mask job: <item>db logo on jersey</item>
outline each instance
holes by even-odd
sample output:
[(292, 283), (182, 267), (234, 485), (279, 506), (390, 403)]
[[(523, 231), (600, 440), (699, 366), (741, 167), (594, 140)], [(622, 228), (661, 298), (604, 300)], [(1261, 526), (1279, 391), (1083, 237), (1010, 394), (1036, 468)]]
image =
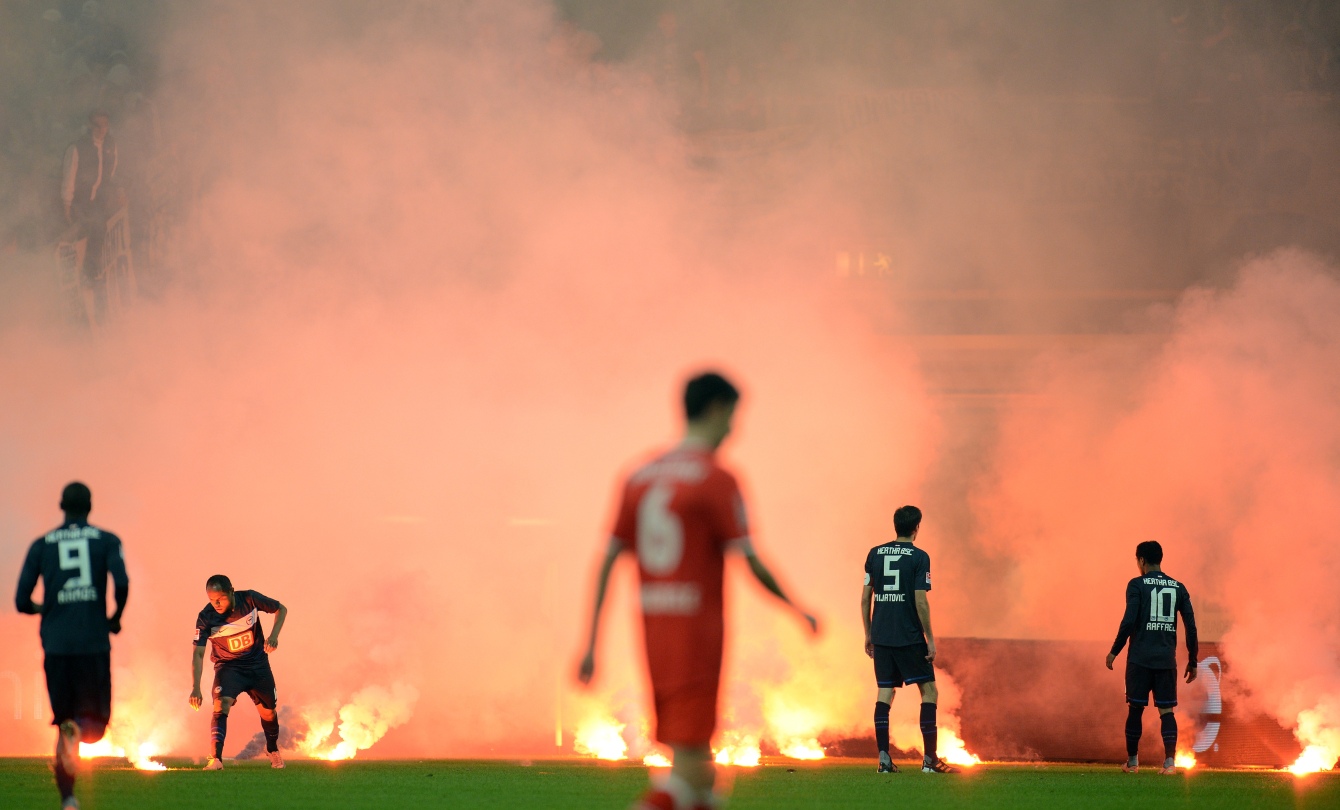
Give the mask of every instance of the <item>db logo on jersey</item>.
[(254, 641), (254, 635), (252, 631), (246, 631), (246, 632), (229, 637), (227, 641), (227, 646), (230, 652), (240, 652), (251, 646)]

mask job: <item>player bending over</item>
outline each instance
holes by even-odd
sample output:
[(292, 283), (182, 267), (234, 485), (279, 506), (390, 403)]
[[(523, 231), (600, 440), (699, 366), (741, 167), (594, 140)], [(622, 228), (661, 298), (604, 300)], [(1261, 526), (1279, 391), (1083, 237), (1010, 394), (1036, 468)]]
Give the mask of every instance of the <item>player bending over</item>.
[[(221, 770), (228, 715), (238, 696), (247, 693), (257, 707), (272, 768), (284, 768), (284, 762), (278, 748), (279, 726), (276, 709), (277, 704), (276, 685), (267, 654), (277, 649), (280, 632), (288, 612), (284, 605), (255, 591), (235, 591), (228, 577), (214, 574), (206, 583), (207, 604), (198, 615), (192, 668), (193, 688), (188, 702), (197, 711), (202, 703), (200, 684), (206, 642), (211, 643), (211, 659), (214, 663), (213, 710), (211, 725), (212, 754), (204, 770)], [(259, 621), (259, 612), (277, 614), (269, 637), (263, 641), (263, 629)]]
[[(63, 808), (79, 808), (79, 801), (73, 796), (79, 742), (94, 743), (102, 739), (111, 716), (110, 634), (120, 633), (121, 619), (128, 597), (128, 583), (121, 542), (117, 536), (88, 523), (92, 496), (87, 485), (74, 481), (64, 488), (60, 504), (65, 516), (62, 525), (32, 543), (20, 573), (15, 603), (19, 613), (41, 614), (40, 633), (44, 654), (44, 667), (54, 725), (58, 726), (54, 770)], [(106, 587), (109, 573), (115, 584), (115, 613), (107, 616)], [(39, 577), (43, 583), (43, 603), (35, 604), (31, 598)]]
[(1106, 659), (1106, 665), (1109, 670), (1129, 638), (1130, 642), (1126, 670), (1126, 697), (1129, 707), (1125, 731), (1128, 759), (1122, 770), (1134, 774), (1138, 769), (1138, 751), (1142, 730), (1142, 714), (1152, 690), (1160, 717), (1165, 756), (1161, 774), (1173, 774), (1178, 731), (1173, 711), (1177, 703), (1177, 614), (1181, 615), (1186, 628), (1186, 645), (1189, 657), (1185, 673), (1185, 681), (1190, 684), (1197, 676), (1198, 639), (1191, 601), (1184, 585), (1166, 576), (1161, 569), (1163, 550), (1157, 541), (1145, 541), (1136, 547), (1136, 562), (1141, 575), (1129, 581), (1126, 591), (1126, 609), (1115, 641)]
[(593, 675), (598, 625), (612, 565), (624, 551), (637, 553), (647, 660), (653, 694), (657, 740), (673, 749), (673, 765), (666, 784), (647, 793), (636, 807), (648, 810), (685, 810), (714, 807), (715, 769), (709, 744), (715, 728), (724, 631), (722, 591), (725, 553), (743, 553), (755, 577), (817, 631), (816, 619), (793, 605), (755, 553), (750, 540), (742, 498), (735, 478), (717, 463), (713, 453), (730, 433), (739, 393), (729, 381), (713, 372), (690, 379), (684, 392), (685, 436), (680, 444), (631, 474), (625, 484), (615, 526), (597, 578), (589, 641), (579, 672), (581, 683), (589, 683)]
[(879, 757), (878, 772), (899, 772), (889, 754), (889, 715), (895, 688), (916, 683), (921, 695), (920, 727), (923, 737), (923, 772), (947, 774), (959, 771), (938, 758), (937, 704), (938, 695), (933, 666), (936, 652), (927, 593), (931, 589), (929, 554), (914, 546), (923, 515), (916, 506), (900, 507), (894, 514), (895, 540), (872, 548), (867, 557), (861, 601), (866, 654), (873, 659), (878, 692), (874, 720)]

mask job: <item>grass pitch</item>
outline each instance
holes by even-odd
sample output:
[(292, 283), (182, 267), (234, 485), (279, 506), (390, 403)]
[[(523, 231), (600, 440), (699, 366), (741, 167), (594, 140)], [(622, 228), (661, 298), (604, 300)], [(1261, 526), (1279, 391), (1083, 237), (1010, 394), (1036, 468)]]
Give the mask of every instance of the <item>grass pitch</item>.
[[(86, 810), (141, 810), (213, 808), (341, 810), (345, 808), (570, 808), (623, 810), (647, 787), (647, 770), (639, 765), (578, 761), (419, 761), (291, 762), (284, 771), (274, 771), (262, 762), (230, 763), (223, 772), (205, 773), (187, 762), (167, 760), (176, 770), (152, 773), (134, 771), (118, 761), (105, 760), (81, 774), (76, 793)], [(767, 760), (761, 768), (732, 770), (731, 810), (884, 806), (943, 808), (1131, 808), (1340, 808), (1340, 773), (1317, 774), (1299, 779), (1289, 774), (1260, 771), (1197, 771), (1165, 777), (1152, 770), (1129, 776), (1114, 766), (1038, 765), (985, 765), (956, 776), (929, 776), (903, 762), (904, 773), (877, 775), (871, 763), (837, 759), (815, 764)], [(33, 759), (0, 759), (0, 807), (10, 810), (59, 807), (47, 761)]]

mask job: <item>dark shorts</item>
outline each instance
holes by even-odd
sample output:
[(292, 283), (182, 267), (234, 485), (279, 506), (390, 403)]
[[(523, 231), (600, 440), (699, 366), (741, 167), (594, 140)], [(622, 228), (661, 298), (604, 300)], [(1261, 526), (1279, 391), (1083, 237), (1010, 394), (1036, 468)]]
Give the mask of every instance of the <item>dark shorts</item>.
[(110, 653), (85, 655), (45, 655), (44, 666), (48, 691), (53, 714), (53, 726), (68, 720), (74, 720), (80, 725), (82, 741), (92, 743), (101, 739), (109, 722), (111, 713), (111, 686)]
[(267, 661), (258, 665), (247, 666), (225, 663), (216, 666), (212, 692), (215, 700), (225, 697), (235, 699), (245, 693), (259, 706), (273, 710), (277, 704), (277, 696), (275, 679)]
[(1154, 705), (1159, 708), (1169, 708), (1177, 706), (1177, 671), (1173, 669), (1153, 669), (1138, 665), (1128, 664), (1126, 670), (1126, 699), (1129, 704), (1137, 706), (1147, 706), (1151, 690), (1154, 696)]
[(933, 665), (925, 659), (929, 651), (925, 642), (917, 644), (902, 646), (890, 646), (874, 645), (874, 665), (877, 685), (880, 689), (935, 681)]

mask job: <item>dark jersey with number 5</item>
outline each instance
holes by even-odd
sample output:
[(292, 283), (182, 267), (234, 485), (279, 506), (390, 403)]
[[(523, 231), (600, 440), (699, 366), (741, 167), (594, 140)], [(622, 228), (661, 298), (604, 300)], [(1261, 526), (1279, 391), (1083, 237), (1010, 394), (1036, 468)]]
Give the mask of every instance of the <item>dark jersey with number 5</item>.
[(882, 646), (902, 646), (923, 643), (925, 639), (922, 625), (916, 609), (915, 592), (931, 590), (929, 555), (909, 542), (894, 541), (872, 548), (868, 555), (865, 566), (865, 584), (873, 589), (873, 615), (871, 627), (871, 639), (874, 644)]
[(51, 655), (84, 655), (110, 652), (107, 599), (107, 578), (110, 573), (115, 584), (118, 602), (123, 602), (129, 587), (120, 539), (114, 534), (81, 521), (71, 521), (35, 540), (30, 547), (19, 578), (15, 607), (22, 613), (39, 612), (31, 597), (40, 576), (43, 584), (40, 633), (44, 651)]
[(1159, 571), (1131, 579), (1126, 590), (1126, 609), (1111, 654), (1118, 655), (1129, 637), (1130, 645), (1127, 663), (1154, 669), (1176, 669), (1177, 617), (1180, 613), (1186, 632), (1186, 645), (1191, 660), (1198, 660), (1198, 636), (1190, 598), (1184, 585)]
[(259, 613), (278, 613), (280, 603), (255, 591), (238, 590), (234, 592), (233, 608), (225, 614), (220, 614), (210, 604), (201, 610), (197, 620), (195, 646), (204, 646), (207, 642), (211, 644), (211, 659), (217, 667), (224, 664), (259, 665), (268, 663), (268, 656), (264, 649), (263, 631), (259, 621)]

